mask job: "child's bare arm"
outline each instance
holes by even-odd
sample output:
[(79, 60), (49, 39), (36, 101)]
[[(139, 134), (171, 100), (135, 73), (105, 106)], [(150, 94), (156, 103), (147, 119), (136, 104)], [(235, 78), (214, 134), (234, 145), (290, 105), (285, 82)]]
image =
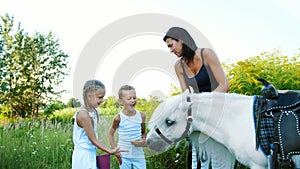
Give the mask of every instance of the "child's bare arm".
[(141, 113), (142, 119), (142, 125), (141, 123), (142, 127), (142, 138), (145, 139), (146, 139), (146, 127), (145, 122), (146, 124), (145, 120), (146, 122), (146, 115), (143, 113)]
[(92, 121), (88, 114), (88, 112), (84, 111), (80, 111), (77, 115), (77, 121), (78, 125), (84, 129), (86, 133), (93, 145), (94, 145), (98, 148), (110, 154), (114, 154), (116, 153), (126, 151), (124, 150), (120, 150), (120, 149), (115, 147), (112, 149), (111, 149), (105, 145), (100, 141), (96, 138), (96, 136), (94, 132)]
[(120, 121), (120, 117), (119, 114), (115, 116), (113, 120), (113, 122), (110, 128), (109, 133), (109, 141), (112, 148), (115, 148), (116, 146), (115, 137), (114, 139), (114, 134), (118, 126)]
[(145, 114), (141, 112), (142, 120), (141, 127), (142, 139), (140, 140), (134, 140), (130, 142), (137, 147), (145, 147), (147, 146), (146, 141), (146, 125), (145, 127), (146, 116)]

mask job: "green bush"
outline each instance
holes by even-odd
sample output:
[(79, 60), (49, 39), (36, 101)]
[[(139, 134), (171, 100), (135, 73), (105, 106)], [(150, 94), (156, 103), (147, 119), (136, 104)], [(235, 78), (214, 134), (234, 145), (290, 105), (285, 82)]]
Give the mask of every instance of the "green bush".
[(231, 63), (223, 64), (226, 70), (228, 79), (230, 84), (230, 92), (239, 93), (249, 95), (260, 95), (263, 84), (256, 80), (258, 78), (263, 78), (271, 83), (279, 90), (300, 90), (300, 53), (295, 56), (291, 57), (283, 55), (279, 49), (271, 53), (265, 52), (258, 56), (251, 57), (243, 61), (239, 61), (235, 63)]

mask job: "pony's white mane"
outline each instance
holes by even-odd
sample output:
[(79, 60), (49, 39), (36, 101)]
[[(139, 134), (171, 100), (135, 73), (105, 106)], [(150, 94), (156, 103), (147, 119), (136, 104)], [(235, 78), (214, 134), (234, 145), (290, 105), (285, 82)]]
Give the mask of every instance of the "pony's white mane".
[(153, 124), (154, 123), (158, 120), (161, 119), (165, 119), (170, 113), (174, 112), (177, 107), (178, 109), (178, 106), (180, 103), (182, 99), (182, 95), (177, 95), (166, 99), (162, 102), (159, 105), (155, 110), (151, 117), (150, 121), (149, 122), (149, 126), (148, 124), (149, 129), (153, 128), (154, 127)]

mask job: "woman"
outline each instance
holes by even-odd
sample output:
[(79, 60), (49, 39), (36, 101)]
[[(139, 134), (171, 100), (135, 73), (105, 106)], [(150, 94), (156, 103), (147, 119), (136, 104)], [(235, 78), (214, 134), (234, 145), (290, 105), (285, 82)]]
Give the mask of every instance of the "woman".
[[(196, 93), (205, 92), (225, 92), (229, 91), (229, 84), (225, 74), (221, 66), (220, 62), (218, 58), (212, 49), (206, 48), (198, 48), (195, 43), (195, 42), (188, 32), (184, 29), (179, 27), (171, 27), (167, 32), (163, 39), (166, 43), (171, 53), (173, 53), (180, 59), (174, 64), (175, 71), (179, 80), (182, 92), (188, 89), (191, 92), (198, 92)], [(205, 142), (200, 144), (200, 154), (201, 168), (204, 169), (208, 169), (210, 164), (210, 159), (212, 162), (212, 168), (233, 168), (235, 162), (234, 158), (227, 148), (201, 133), (202, 140), (204, 136), (207, 138)], [(193, 155), (193, 161), (197, 161), (195, 155)], [(189, 150), (189, 162), (191, 160), (190, 154), (191, 150)], [(194, 163), (193, 166), (197, 165), (197, 168), (200, 168), (199, 162), (198, 165)], [(191, 168), (191, 164), (189, 164), (188, 168)]]

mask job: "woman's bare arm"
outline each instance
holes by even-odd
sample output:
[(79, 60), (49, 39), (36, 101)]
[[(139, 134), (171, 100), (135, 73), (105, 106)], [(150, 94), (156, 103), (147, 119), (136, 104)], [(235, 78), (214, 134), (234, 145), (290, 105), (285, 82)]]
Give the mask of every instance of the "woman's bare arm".
[(214, 51), (208, 48), (206, 48), (203, 53), (203, 56), (206, 63), (211, 69), (216, 80), (218, 84), (217, 88), (213, 91), (222, 92), (226, 92), (230, 90), (229, 84), (224, 71), (219, 60)]
[(187, 90), (187, 86), (185, 82), (185, 79), (184, 79), (182, 67), (180, 62), (182, 61), (180, 60), (179, 60), (175, 63), (174, 67), (176, 74), (180, 84), (181, 90), (183, 92)]

